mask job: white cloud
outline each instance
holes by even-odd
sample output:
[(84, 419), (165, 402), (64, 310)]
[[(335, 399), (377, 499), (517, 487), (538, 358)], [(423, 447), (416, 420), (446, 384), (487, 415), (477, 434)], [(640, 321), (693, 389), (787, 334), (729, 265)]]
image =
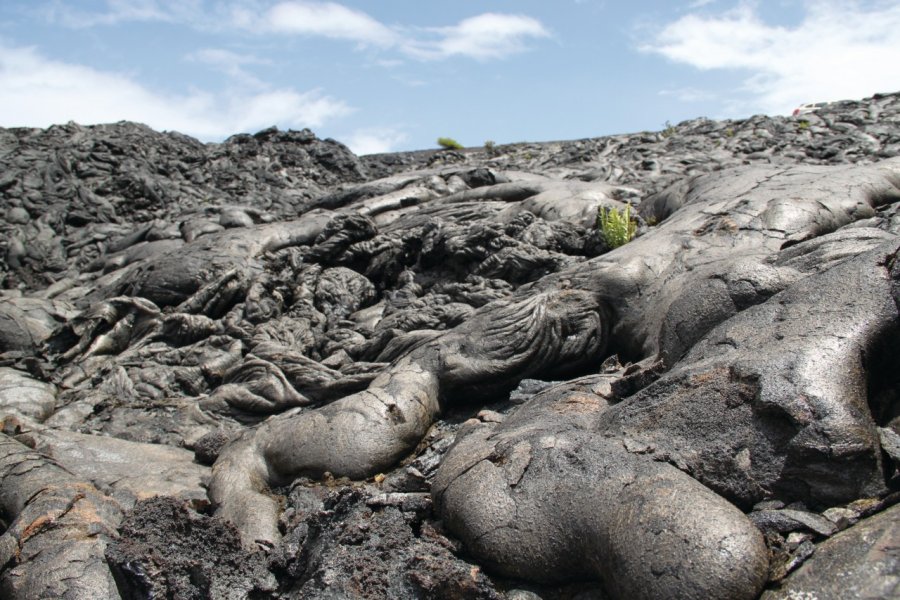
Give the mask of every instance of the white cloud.
[(301, 93), (290, 89), (285, 89), (245, 96), (231, 97), (223, 112), (236, 125), (229, 127), (229, 131), (256, 131), (268, 125), (277, 123), (285, 127), (319, 127), (331, 119), (349, 114), (352, 110), (344, 103), (323, 95), (319, 89)]
[(202, 0), (107, 0), (105, 10), (100, 12), (89, 12), (78, 9), (67, 3), (57, 0), (44, 7), (43, 12), (50, 21), (77, 28), (90, 27), (101, 25), (112, 25), (122, 22), (136, 21), (183, 22), (198, 21), (202, 19)]
[(523, 51), (527, 48), (526, 41), (531, 38), (545, 38), (551, 36), (540, 21), (528, 16), (490, 13), (486, 13), (463, 20), (455, 26), (430, 29), (439, 39), (429, 41), (409, 40), (406, 45), (407, 52), (419, 58), (429, 60), (440, 59), (455, 56), (464, 56), (481, 60), (504, 58)]
[(803, 20), (794, 27), (775, 26), (762, 21), (751, 4), (743, 4), (737, 9), (716, 15), (687, 15), (665, 26), (653, 42), (642, 49), (703, 70), (739, 70), (748, 73), (741, 91), (744, 95), (743, 109), (785, 114), (802, 102), (858, 98), (881, 92), (896, 91), (900, 86), (900, 4), (889, 2), (863, 3), (837, 0), (807, 0)]
[(127, 76), (100, 71), (84, 66), (49, 60), (32, 48), (0, 46), (0, 104), (3, 108), (4, 123), (8, 126), (44, 126), (71, 120), (85, 124), (103, 123), (124, 120), (138, 121), (160, 130), (175, 130), (207, 140), (221, 139), (236, 132), (252, 132), (274, 124), (284, 127), (316, 127), (350, 112), (347, 105), (316, 90), (301, 92), (291, 89), (269, 90), (252, 93), (230, 90), (220, 94), (197, 91), (179, 95), (168, 95), (149, 90)]
[(665, 96), (674, 97), (683, 102), (696, 102), (709, 101), (717, 99), (717, 95), (709, 91), (691, 87), (682, 87), (684, 88), (668, 89), (661, 90), (657, 93), (661, 96)]
[(384, 153), (395, 150), (398, 145), (406, 141), (408, 137), (404, 132), (389, 128), (368, 128), (355, 131), (347, 137), (340, 140), (351, 149), (357, 155)]
[(360, 43), (381, 46), (391, 46), (398, 40), (395, 32), (375, 19), (363, 12), (349, 8), (337, 3), (327, 2), (292, 1), (279, 3), (267, 10), (259, 24), (266, 30), (282, 33), (321, 36), (328, 38), (350, 40)]
[(438, 60), (458, 55), (480, 60), (499, 59), (524, 51), (527, 39), (549, 37), (549, 33), (539, 21), (528, 16), (490, 13), (486, 13), (465, 19), (454, 26), (420, 29), (389, 27), (365, 13), (336, 3), (293, 0), (277, 4), (265, 12), (260, 20), (252, 21), (244, 15), (235, 20), (241, 27), (277, 33), (315, 36), (352, 41), (366, 46), (395, 47), (403, 53), (424, 60)]
[(271, 33), (315, 36), (352, 41), (366, 45), (389, 46), (399, 41), (396, 32), (365, 13), (338, 3), (312, 0), (289, 0), (273, 4), (250, 0), (233, 0), (229, 2), (212, 3), (209, 9), (202, 0), (106, 0), (104, 10), (92, 12), (72, 7), (57, 0), (43, 11), (50, 20), (71, 27), (86, 27), (115, 24), (129, 21), (182, 23), (199, 30), (241, 30), (255, 34), (267, 34)]
[(239, 54), (226, 49), (214, 48), (207, 48), (190, 53), (185, 57), (187, 61), (205, 64), (228, 76), (233, 80), (247, 86), (262, 89), (266, 87), (264, 83), (249, 71), (246, 67), (267, 65), (272, 64), (270, 60), (259, 58), (250, 54)]
[(437, 60), (460, 56), (480, 60), (501, 59), (526, 50), (528, 40), (550, 37), (550, 33), (539, 20), (524, 15), (485, 13), (465, 19), (455, 25), (443, 27), (419, 28), (386, 25), (365, 12), (335, 2), (312, 0), (288, 0), (272, 4), (263, 0), (232, 0), (228, 2), (210, 3), (203, 0), (106, 0), (104, 10), (91, 12), (75, 8), (58, 0), (43, 11), (50, 20), (71, 27), (85, 27), (114, 24), (130, 21), (158, 21), (184, 24), (201, 31), (239, 31), (255, 35), (291, 35), (317, 37), (353, 42), (361, 46), (395, 50), (421, 60)]
[(190, 54), (188, 58), (200, 62), (229, 69), (233, 66), (256, 65), (262, 65), (271, 64), (270, 60), (260, 58), (250, 54), (240, 54), (229, 50), (216, 48), (207, 48), (196, 51)]

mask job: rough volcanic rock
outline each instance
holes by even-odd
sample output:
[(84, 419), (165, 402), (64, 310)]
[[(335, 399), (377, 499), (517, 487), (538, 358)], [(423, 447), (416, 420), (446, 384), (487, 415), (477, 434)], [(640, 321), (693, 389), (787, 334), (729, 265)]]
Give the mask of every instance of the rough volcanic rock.
[(6, 598), (64, 597), (83, 598), (118, 598), (115, 585), (104, 556), (107, 545), (117, 537), (122, 515), (121, 509), (116, 502), (48, 458), (6, 434), (0, 434), (0, 508), (7, 524), (0, 538), (0, 562), (4, 566), (0, 575), (0, 590)]
[(898, 98), (896, 94), (881, 94), (861, 101), (835, 102), (815, 112), (796, 117), (776, 117), (757, 115), (747, 119), (718, 121), (699, 118), (668, 126), (664, 130), (568, 141), (495, 145), (488, 148), (469, 148), (452, 154), (437, 150), (371, 155), (360, 158), (369, 172), (378, 177), (444, 163), (452, 156), (454, 167), (474, 164), (500, 169), (551, 174), (558, 178), (586, 181), (604, 181), (616, 185), (635, 186), (649, 194), (663, 189), (686, 177), (746, 164), (825, 164), (868, 163), (900, 155), (900, 139), (897, 134)]
[[(284, 597), (317, 599), (332, 598), (399, 599), (432, 598), (436, 600), (464, 599), (499, 600), (502, 596), (477, 566), (459, 559), (452, 552), (457, 548), (425, 518), (431, 514), (431, 502), (428, 493), (396, 493), (369, 495), (362, 491), (345, 488), (326, 497), (318, 510), (288, 528), (283, 545), (273, 558), (273, 567), (291, 584)], [(288, 503), (287, 513), (295, 519), (306, 512), (296, 500)], [(293, 494), (290, 498), (303, 497), (309, 494)]]
[[(757, 116), (739, 121), (694, 120), (651, 132), (582, 140), (356, 157), (340, 144), (304, 132), (267, 130), (210, 144), (132, 124), (0, 130), (0, 444), (0, 587), (3, 597), (344, 598), (734, 598), (828, 596), (840, 585), (832, 574), (846, 573), (852, 593), (890, 595), (896, 564), (888, 551), (898, 516), (890, 507), (900, 486), (900, 94), (836, 103), (799, 118)], [(635, 219), (636, 239), (614, 249), (597, 223), (598, 209), (628, 208)]]
[(895, 506), (881, 513), (864, 520), (818, 545), (813, 556), (809, 559), (776, 590), (766, 592), (762, 597), (766, 600), (811, 597), (823, 600), (843, 598), (894, 598), (900, 592), (900, 507)]
[(77, 278), (85, 270), (101, 268), (109, 270), (136, 260), (137, 253), (155, 254), (154, 246), (171, 247), (176, 241), (195, 237), (199, 233), (281, 219), (297, 214), (306, 204), (337, 185), (366, 180), (366, 170), (345, 146), (331, 140), (318, 140), (309, 130), (281, 132), (273, 128), (254, 135), (236, 135), (220, 144), (205, 145), (179, 133), (158, 133), (140, 124), (122, 123), (84, 127), (72, 123), (41, 129), (6, 129), (0, 135), (0, 182), (6, 215), (2, 232), (6, 240), (5, 251), (4, 287), (40, 288), (67, 277)]
[(139, 502), (123, 521), (120, 528), (120, 538), (106, 549), (106, 556), (122, 599), (159, 598), (187, 599), (192, 598), (269, 598), (276, 587), (274, 577), (266, 570), (264, 557), (260, 553), (250, 554), (241, 548), (238, 533), (226, 522), (194, 513), (182, 503), (171, 498), (159, 497)]
[(54, 411), (56, 407), (56, 388), (51, 384), (37, 380), (22, 371), (7, 367), (0, 367), (0, 411), (6, 416), (30, 418), (39, 421), (47, 419)]

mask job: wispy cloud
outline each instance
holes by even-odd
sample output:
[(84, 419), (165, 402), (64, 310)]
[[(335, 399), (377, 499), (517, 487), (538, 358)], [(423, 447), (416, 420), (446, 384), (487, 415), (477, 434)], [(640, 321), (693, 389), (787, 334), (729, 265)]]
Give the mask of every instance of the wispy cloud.
[(341, 137), (341, 141), (347, 145), (355, 154), (359, 155), (383, 153), (392, 151), (408, 139), (407, 133), (391, 128), (366, 128), (354, 132), (345, 138)]
[(684, 88), (668, 89), (661, 90), (657, 93), (661, 96), (673, 97), (683, 102), (697, 102), (715, 100), (718, 96), (711, 91), (690, 87), (682, 87)]
[(290, 127), (318, 127), (351, 111), (347, 105), (316, 90), (302, 92), (291, 89), (279, 89), (248, 92), (237, 89), (218, 94), (196, 91), (178, 95), (167, 95), (145, 88), (130, 77), (46, 58), (33, 48), (0, 45), (0, 106), (4, 106), (4, 122), (10, 126), (40, 126), (72, 120), (83, 123), (100, 123), (121, 120), (133, 120), (145, 123), (157, 129), (175, 130), (207, 140), (216, 140), (236, 132), (258, 130), (276, 123)]
[(336, 3), (295, 0), (278, 3), (267, 10), (255, 21), (242, 17), (234, 22), (242, 27), (257, 32), (267, 32), (291, 35), (313, 36), (350, 41), (369, 47), (392, 48), (405, 55), (422, 60), (438, 60), (459, 56), (481, 60), (500, 59), (525, 51), (529, 40), (551, 36), (546, 28), (536, 19), (521, 15), (486, 13), (465, 19), (452, 26), (426, 28), (416, 28), (386, 25), (365, 13)]
[(742, 91), (744, 109), (785, 114), (801, 102), (862, 97), (878, 92), (895, 91), (900, 85), (900, 73), (896, 65), (896, 57), (900, 57), (900, 6), (895, 2), (862, 2), (834, 0), (808, 0), (802, 21), (794, 27), (773, 26), (762, 21), (753, 4), (743, 4), (731, 11), (705, 15), (689, 14), (665, 26), (651, 43), (641, 50), (660, 54), (674, 61), (705, 70), (719, 69), (747, 72)]
[(550, 37), (550, 34), (540, 21), (527, 16), (491, 13), (486, 13), (466, 19), (453, 26), (430, 29), (435, 39), (427, 40), (410, 39), (406, 45), (407, 52), (419, 58), (430, 60), (446, 58), (454, 56), (464, 56), (480, 60), (499, 59), (527, 50), (527, 40)]
[(125, 22), (145, 21), (170, 22), (197, 22), (203, 20), (203, 0), (106, 0), (105, 10), (96, 11), (85, 11), (61, 0), (55, 0), (41, 7), (41, 11), (48, 20), (68, 27), (83, 28), (115, 24)]
[(392, 46), (398, 42), (398, 37), (395, 31), (363, 12), (332, 2), (289, 1), (276, 4), (265, 12), (259, 24), (264, 30), (282, 33), (318, 36), (380, 46)]
[(267, 87), (263, 81), (247, 70), (247, 67), (269, 65), (272, 61), (257, 57), (251, 54), (240, 54), (226, 49), (216, 48), (206, 48), (190, 53), (185, 57), (187, 61), (205, 64), (226, 75), (235, 81), (248, 86), (259, 88)]
[(208, 3), (201, 0), (106, 0), (105, 10), (91, 12), (78, 10), (58, 0), (47, 7), (45, 13), (50, 20), (71, 27), (84, 27), (110, 25), (128, 21), (153, 21), (176, 22), (201, 30), (233, 30), (249, 35), (272, 35), (318, 37), (355, 43), (361, 47), (392, 50), (402, 55), (422, 60), (440, 60), (458, 56), (482, 60), (501, 59), (527, 50), (529, 41), (551, 36), (541, 21), (525, 15), (485, 13), (465, 19), (454, 25), (425, 28), (385, 24), (367, 13), (336, 2), (313, 0), (287, 0), (273, 4), (259, 0), (235, 0), (225, 3)]

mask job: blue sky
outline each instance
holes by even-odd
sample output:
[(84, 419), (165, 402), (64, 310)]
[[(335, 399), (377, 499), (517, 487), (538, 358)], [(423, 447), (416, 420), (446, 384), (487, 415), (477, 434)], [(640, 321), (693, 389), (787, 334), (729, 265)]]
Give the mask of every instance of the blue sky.
[(895, 0), (632, 0), (627, 2), (607, 0), (403, 0), (324, 2), (308, 0), (22, 0), (0, 2), (0, 126), (44, 126), (73, 120), (86, 125), (127, 119), (213, 141), (275, 125), (283, 129), (309, 127), (321, 137), (334, 137), (360, 153), (434, 147), (437, 136), (451, 136), (466, 145), (570, 139), (663, 128), (665, 123), (696, 117), (737, 118), (759, 113), (785, 114), (802, 102), (856, 98), (900, 90), (900, 3)]

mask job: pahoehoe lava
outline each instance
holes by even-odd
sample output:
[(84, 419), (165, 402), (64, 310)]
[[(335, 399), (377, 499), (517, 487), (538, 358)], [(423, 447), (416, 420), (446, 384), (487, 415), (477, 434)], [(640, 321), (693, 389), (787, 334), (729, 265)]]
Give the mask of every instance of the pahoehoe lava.
[[(0, 596), (7, 598), (256, 598), (709, 599), (895, 597), (900, 591), (900, 341), (900, 93), (836, 103), (797, 118), (758, 116), (738, 121), (689, 120), (665, 131), (578, 140), (362, 156), (310, 132), (270, 129), (212, 144), (130, 123), (0, 130), (0, 253)], [(637, 237), (614, 248), (596, 222), (598, 211), (630, 207)]]

